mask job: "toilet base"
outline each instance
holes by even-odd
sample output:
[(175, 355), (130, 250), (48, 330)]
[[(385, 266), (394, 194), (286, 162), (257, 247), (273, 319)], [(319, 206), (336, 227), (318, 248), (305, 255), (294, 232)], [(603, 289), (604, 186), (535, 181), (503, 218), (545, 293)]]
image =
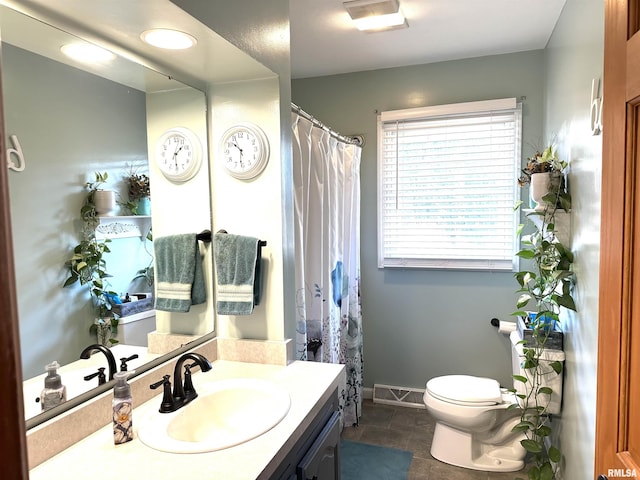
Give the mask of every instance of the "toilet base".
[(521, 470), (524, 466), (525, 449), (520, 445), (519, 437), (505, 444), (496, 445), (484, 444), (477, 440), (475, 442), (471, 433), (463, 432), (452, 428), (437, 421), (430, 453), (434, 458), (448, 464), (470, 469), (484, 471), (509, 472)]

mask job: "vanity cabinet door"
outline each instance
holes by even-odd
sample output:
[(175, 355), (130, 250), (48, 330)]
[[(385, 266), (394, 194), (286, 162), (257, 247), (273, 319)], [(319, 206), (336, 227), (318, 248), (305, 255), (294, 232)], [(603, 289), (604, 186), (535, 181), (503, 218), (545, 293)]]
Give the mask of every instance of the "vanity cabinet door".
[(339, 412), (334, 412), (320, 434), (316, 439), (298, 465), (297, 470), (297, 476), (298, 480), (340, 480), (340, 457), (339, 453), (340, 431)]
[[(329, 445), (321, 439), (334, 438), (336, 434), (332, 431), (332, 425), (336, 425), (338, 439), (335, 445), (339, 445), (340, 427), (339, 416), (338, 393), (336, 388), (325, 402), (304, 432), (292, 447), (283, 453), (284, 458), (275, 469), (274, 473), (265, 478), (272, 480), (297, 480), (303, 477), (298, 468), (304, 464), (311, 466), (310, 462), (304, 463), (313, 456), (310, 452), (314, 451), (319, 452), (322, 444)], [(339, 479), (339, 467), (336, 476), (326, 477), (316, 477), (320, 479)]]

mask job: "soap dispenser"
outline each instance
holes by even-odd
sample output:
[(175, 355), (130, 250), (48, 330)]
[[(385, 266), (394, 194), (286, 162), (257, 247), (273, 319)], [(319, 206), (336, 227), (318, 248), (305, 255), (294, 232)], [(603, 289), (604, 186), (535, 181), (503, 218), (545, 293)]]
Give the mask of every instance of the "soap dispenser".
[(113, 408), (113, 422), (114, 444), (123, 444), (133, 439), (132, 414), (133, 406), (131, 388), (127, 381), (128, 376), (134, 372), (124, 371), (113, 374), (116, 381), (114, 389), (113, 400), (112, 404)]
[(66, 388), (62, 383), (61, 378), (57, 371), (60, 366), (57, 361), (55, 361), (45, 366), (47, 373), (47, 375), (44, 380), (44, 388), (41, 393), (40, 397), (42, 409), (44, 411), (61, 404), (66, 401)]

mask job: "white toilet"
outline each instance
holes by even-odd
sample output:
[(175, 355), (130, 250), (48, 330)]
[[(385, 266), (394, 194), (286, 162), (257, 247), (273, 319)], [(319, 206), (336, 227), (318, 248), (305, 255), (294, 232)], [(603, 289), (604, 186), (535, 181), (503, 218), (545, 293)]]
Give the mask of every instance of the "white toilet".
[[(431, 455), (442, 462), (470, 469), (486, 471), (516, 471), (523, 468), (526, 452), (519, 442), (524, 438), (524, 433), (512, 432), (512, 428), (520, 422), (520, 410), (508, 407), (517, 402), (514, 394), (501, 387), (496, 380), (466, 375), (448, 375), (434, 378), (427, 382), (423, 399), (427, 409), (436, 420), (436, 425), (431, 448)], [(517, 343), (522, 339), (516, 330), (510, 334), (512, 349), (512, 369), (514, 374), (526, 376), (527, 372), (521, 368), (522, 345)], [(554, 390), (549, 405), (549, 413), (559, 413), (562, 390), (562, 375), (548, 375), (550, 380), (547, 385)], [(546, 350), (541, 357), (543, 361), (564, 361), (564, 351)], [(520, 382), (514, 382), (514, 387), (520, 389), (524, 387)]]

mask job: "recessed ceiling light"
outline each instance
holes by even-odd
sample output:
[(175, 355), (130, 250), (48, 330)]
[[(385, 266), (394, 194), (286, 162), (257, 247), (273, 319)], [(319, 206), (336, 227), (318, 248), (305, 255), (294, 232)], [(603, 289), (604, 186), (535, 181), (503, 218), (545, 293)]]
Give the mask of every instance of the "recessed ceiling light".
[(179, 31), (168, 29), (152, 29), (143, 32), (140, 36), (143, 41), (151, 45), (159, 48), (177, 50), (190, 48), (196, 44), (197, 42), (196, 38), (186, 33)]
[(104, 63), (109, 62), (115, 59), (116, 55), (107, 50), (92, 44), (84, 43), (74, 43), (63, 45), (60, 49), (64, 54), (73, 59), (85, 63)]

